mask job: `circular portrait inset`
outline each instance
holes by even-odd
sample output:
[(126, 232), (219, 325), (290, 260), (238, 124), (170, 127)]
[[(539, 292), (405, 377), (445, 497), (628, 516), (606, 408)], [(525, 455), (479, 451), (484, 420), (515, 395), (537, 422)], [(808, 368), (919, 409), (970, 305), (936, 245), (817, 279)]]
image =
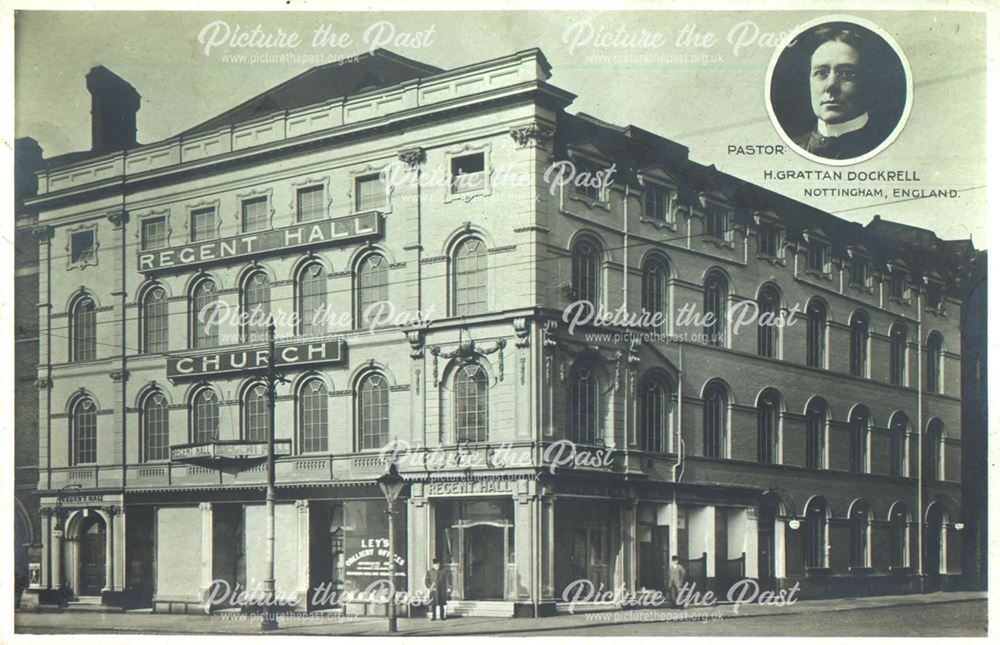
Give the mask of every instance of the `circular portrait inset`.
[(775, 53), (768, 71), (765, 87), (767, 108), (773, 124), (787, 144), (806, 158), (829, 165), (847, 165), (870, 159), (891, 144), (906, 123), (912, 101), (912, 80), (905, 56), (891, 37), (878, 27), (861, 19), (840, 16), (822, 18), (808, 22), (789, 35)]

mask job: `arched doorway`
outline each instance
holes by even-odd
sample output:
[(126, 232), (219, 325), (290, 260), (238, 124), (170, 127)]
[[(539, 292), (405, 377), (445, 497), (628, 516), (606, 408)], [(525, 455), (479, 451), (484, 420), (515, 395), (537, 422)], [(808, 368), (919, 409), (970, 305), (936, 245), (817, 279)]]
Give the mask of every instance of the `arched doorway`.
[(946, 555), (947, 551), (947, 538), (946, 529), (948, 521), (947, 514), (940, 503), (932, 503), (928, 509), (926, 515), (925, 550), (924, 571), (927, 576), (928, 587), (932, 590), (940, 589), (941, 582), (941, 574), (946, 573), (947, 565)]
[(105, 586), (106, 580), (106, 544), (107, 534), (105, 521), (99, 514), (91, 512), (85, 517), (81, 521), (77, 535), (78, 545), (78, 564), (79, 570), (77, 596), (100, 596)]

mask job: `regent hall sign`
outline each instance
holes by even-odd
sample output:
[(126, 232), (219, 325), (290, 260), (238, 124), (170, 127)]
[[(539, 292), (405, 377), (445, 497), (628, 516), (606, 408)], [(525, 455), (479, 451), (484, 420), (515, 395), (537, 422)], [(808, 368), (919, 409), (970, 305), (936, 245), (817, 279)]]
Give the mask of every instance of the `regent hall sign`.
[[(266, 368), (268, 364), (268, 349), (236, 349), (228, 351), (221, 351), (210, 354), (167, 359), (167, 377), (173, 380), (249, 372)], [(276, 346), (276, 367), (307, 366), (326, 363), (342, 363), (344, 359), (344, 341), (340, 339), (325, 341), (283, 345)]]
[(353, 241), (381, 234), (381, 217), (375, 211), (323, 221), (307, 223), (284, 228), (256, 232), (233, 237), (156, 250), (138, 252), (138, 271), (143, 272), (197, 266), (229, 259), (236, 259), (342, 241)]

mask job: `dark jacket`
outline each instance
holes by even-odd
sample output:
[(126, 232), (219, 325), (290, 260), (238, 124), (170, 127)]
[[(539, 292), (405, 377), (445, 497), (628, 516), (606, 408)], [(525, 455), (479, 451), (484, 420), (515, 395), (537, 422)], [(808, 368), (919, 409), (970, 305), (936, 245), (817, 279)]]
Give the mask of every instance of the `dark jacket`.
[(425, 587), (430, 591), (429, 600), (432, 605), (445, 605), (450, 595), (450, 572), (443, 567), (437, 570), (432, 569), (428, 570), (425, 576)]
[(829, 159), (850, 159), (862, 156), (879, 146), (886, 136), (870, 123), (862, 128), (837, 137), (825, 137), (815, 130), (794, 138), (794, 142), (802, 149), (817, 156)]

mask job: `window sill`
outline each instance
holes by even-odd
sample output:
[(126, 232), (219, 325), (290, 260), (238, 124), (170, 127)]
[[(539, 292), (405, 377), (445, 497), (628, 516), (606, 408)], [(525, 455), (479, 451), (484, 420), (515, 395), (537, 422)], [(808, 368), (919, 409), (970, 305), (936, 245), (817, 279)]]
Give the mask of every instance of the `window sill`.
[(813, 567), (805, 566), (805, 572), (807, 577), (826, 577), (831, 576), (833, 572), (830, 567)]
[(674, 232), (678, 231), (676, 223), (655, 218), (643, 214), (639, 216), (639, 222), (649, 224), (661, 230), (668, 230)]
[(914, 573), (913, 567), (907, 566), (890, 566), (888, 571), (892, 574), (899, 575), (910, 575)]
[(757, 252), (756, 259), (766, 261), (773, 265), (786, 266), (786, 260), (783, 258), (768, 254)]
[(851, 574), (861, 576), (867, 576), (872, 575), (876, 572), (874, 568), (869, 566), (849, 566), (848, 570)]
[(817, 271), (816, 269), (808, 268), (803, 271), (805, 275), (828, 281), (832, 281), (832, 276), (830, 272), (826, 271)]
[(706, 244), (712, 244), (719, 248), (734, 249), (734, 243), (728, 240), (720, 238), (713, 237), (706, 234), (706, 236), (702, 241)]

